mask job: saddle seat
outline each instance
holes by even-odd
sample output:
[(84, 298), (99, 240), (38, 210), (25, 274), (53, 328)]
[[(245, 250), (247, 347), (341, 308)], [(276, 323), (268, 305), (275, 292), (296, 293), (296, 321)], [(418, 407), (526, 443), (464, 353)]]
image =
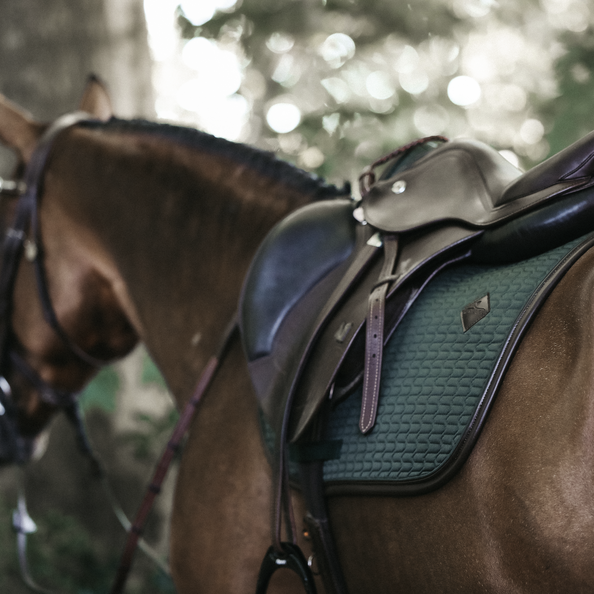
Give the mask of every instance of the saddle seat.
[[(398, 237), (398, 254), (387, 289), (384, 339), (386, 343), (420, 292), (439, 270), (463, 259), (492, 264), (516, 262), (554, 248), (589, 231), (594, 210), (594, 132), (524, 174), (489, 146), (474, 140), (457, 140), (438, 147), (424, 145), (397, 157), (359, 203), (343, 199), (316, 202), (293, 213), (274, 228), (258, 250), (245, 280), (240, 303), (240, 330), (250, 372), (262, 410), (275, 431), (280, 431), (287, 408), (291, 408), (289, 439), (294, 442), (303, 436), (327, 396), (338, 398), (351, 392), (361, 380), (365, 349), (364, 331), (369, 295), (373, 291), (381, 271), (383, 247), (387, 237)], [(359, 222), (352, 216), (355, 208), (359, 209)]]

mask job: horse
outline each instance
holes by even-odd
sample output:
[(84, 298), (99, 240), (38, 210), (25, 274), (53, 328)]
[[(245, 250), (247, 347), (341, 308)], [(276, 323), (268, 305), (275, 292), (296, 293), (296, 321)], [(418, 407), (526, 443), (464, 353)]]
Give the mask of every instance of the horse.
[[(96, 363), (123, 357), (141, 339), (166, 379), (180, 409), (190, 398), (197, 378), (234, 314), (244, 276), (259, 245), (276, 222), (303, 205), (344, 192), (264, 153), (196, 132), (159, 124), (111, 119), (103, 88), (93, 83), (80, 106), (100, 120), (73, 125), (56, 137), (44, 169), (38, 216), (39, 244), (52, 305), (67, 342), (49, 325), (39, 299), (32, 256), (21, 261), (16, 272), (12, 305), (5, 320), (13, 349), (48, 386), (75, 393), (96, 373)], [(329, 518), (348, 592), (588, 592), (594, 590), (594, 538), (593, 393), (594, 317), (590, 298), (594, 284), (594, 253), (591, 249), (572, 266), (548, 297), (521, 342), (506, 373), (482, 434), (464, 466), (440, 489), (416, 496), (334, 495), (328, 497)], [(171, 521), (171, 569), (178, 592), (254, 592), (262, 559), (270, 543), (273, 474), (260, 434), (257, 404), (241, 344), (235, 338), (195, 416), (182, 456)], [(12, 390), (19, 434), (32, 440), (60, 408), (10, 360), (2, 371)], [(0, 141), (14, 149), (27, 165), (47, 128), (4, 99), (0, 104)], [(303, 592), (297, 576), (284, 570), (274, 574), (270, 592)], [(295, 487), (290, 495), (298, 519), (305, 514), (304, 499)], [(1, 204), (4, 221), (13, 220), (15, 204), (8, 198)], [(308, 557), (313, 549), (305, 533), (298, 533), (298, 543)], [(316, 576), (317, 590), (324, 592), (325, 584)]]

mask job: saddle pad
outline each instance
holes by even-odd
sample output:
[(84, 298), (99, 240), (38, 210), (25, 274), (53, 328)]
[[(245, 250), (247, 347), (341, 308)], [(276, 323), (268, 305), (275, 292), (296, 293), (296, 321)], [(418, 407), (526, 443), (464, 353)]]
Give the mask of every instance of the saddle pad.
[[(417, 300), (385, 348), (377, 422), (370, 434), (362, 435), (358, 429), (361, 401), (361, 388), (334, 407), (330, 415), (325, 438), (327, 443), (342, 444), (338, 457), (324, 462), (324, 478), (327, 494), (343, 494), (355, 491), (385, 493), (385, 486), (392, 486), (387, 492), (398, 494), (412, 494), (427, 491), (422, 485), (442, 469), (460, 444), (490, 384), (495, 367), (519, 318), (530, 305), (535, 291), (574, 248), (584, 242), (582, 237), (541, 255), (514, 264), (499, 266), (458, 265), (440, 273)], [(487, 294), (491, 311), (465, 332), (461, 320), (461, 312), (468, 305), (479, 302), (484, 305)], [(398, 485), (410, 485), (408, 489), (398, 491)]]

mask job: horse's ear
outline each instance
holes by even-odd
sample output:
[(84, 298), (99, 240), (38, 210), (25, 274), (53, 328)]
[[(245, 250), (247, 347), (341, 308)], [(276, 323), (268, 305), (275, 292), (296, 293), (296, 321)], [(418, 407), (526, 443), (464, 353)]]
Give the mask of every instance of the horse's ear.
[(112, 117), (113, 113), (111, 100), (105, 84), (95, 75), (91, 75), (88, 80), (82, 99), (79, 106), (80, 110), (84, 111), (101, 120), (106, 121)]
[(30, 114), (7, 99), (2, 95), (0, 95), (0, 141), (8, 147), (18, 152), (22, 159), (27, 163), (30, 158), (32, 153), (45, 127), (41, 124), (35, 121)]

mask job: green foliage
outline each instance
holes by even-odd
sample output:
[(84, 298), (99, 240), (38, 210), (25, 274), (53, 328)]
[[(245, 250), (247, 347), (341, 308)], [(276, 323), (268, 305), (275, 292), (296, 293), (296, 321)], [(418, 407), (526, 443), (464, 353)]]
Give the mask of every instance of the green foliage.
[(37, 521), (39, 531), (29, 537), (29, 548), (31, 569), (35, 572), (35, 578), (39, 583), (70, 592), (106, 592), (116, 568), (116, 558), (111, 554), (107, 554), (99, 549), (91, 535), (73, 518), (54, 510), (50, 510)]
[(152, 461), (159, 452), (158, 447), (165, 444), (179, 418), (179, 414), (176, 409), (171, 409), (169, 412), (161, 417), (156, 417), (142, 413), (137, 414), (135, 418), (136, 422), (136, 426), (135, 430), (127, 432), (122, 438), (122, 440), (132, 446), (135, 458), (140, 461)]
[(81, 395), (80, 401), (82, 409), (85, 412), (93, 408), (98, 408), (107, 412), (111, 413), (115, 412), (116, 406), (116, 398), (120, 385), (120, 378), (113, 366), (107, 366), (99, 371), (96, 377), (90, 383)]
[(167, 389), (167, 386), (165, 380), (155, 364), (149, 356), (145, 352), (143, 359), (141, 378), (141, 383), (145, 385), (153, 384), (160, 388)]
[[(428, 0), (421, 2), (395, 2), (391, 0), (242, 0), (199, 26), (192, 25), (180, 7), (176, 14), (182, 38), (204, 37), (239, 55), (243, 65), (243, 83), (238, 92), (249, 102), (248, 142), (278, 153), (281, 157), (340, 184), (345, 179), (353, 181), (364, 167), (386, 152), (417, 138), (440, 133), (448, 137), (471, 136), (506, 151), (527, 169), (570, 144), (594, 128), (590, 99), (593, 89), (594, 47), (588, 7), (585, 0), (563, 3), (545, 0)], [(289, 133), (275, 132), (267, 123), (267, 111), (277, 102), (297, 105), (302, 115), (300, 124)], [(478, 83), (479, 98), (461, 102), (450, 93), (449, 84), (462, 75)], [(330, 44), (337, 33), (352, 46), (352, 51)]]
[(592, 107), (592, 97), (594, 97), (594, 43), (591, 35), (574, 35), (567, 34), (562, 37), (566, 51), (556, 62), (555, 70), (558, 78), (559, 93), (551, 102), (543, 107), (543, 111), (551, 123), (551, 129), (548, 135), (550, 146), (550, 154), (555, 154), (566, 147), (577, 139), (583, 137), (594, 129), (594, 111)]
[[(113, 580), (118, 561), (119, 551), (108, 548), (73, 517), (55, 510), (49, 510), (35, 519), (38, 529), (36, 533), (29, 535), (27, 545), (28, 560), (32, 577), (39, 585), (64, 594), (108, 594)], [(0, 591), (12, 594), (25, 594), (30, 592), (21, 578), (16, 551), (16, 539), (10, 524), (12, 506), (6, 497), (1, 497), (0, 502), (0, 584)], [(149, 592), (156, 594), (176, 594), (170, 578), (157, 569), (146, 563), (136, 563), (141, 569), (134, 572), (134, 578), (126, 592), (130, 594)]]

